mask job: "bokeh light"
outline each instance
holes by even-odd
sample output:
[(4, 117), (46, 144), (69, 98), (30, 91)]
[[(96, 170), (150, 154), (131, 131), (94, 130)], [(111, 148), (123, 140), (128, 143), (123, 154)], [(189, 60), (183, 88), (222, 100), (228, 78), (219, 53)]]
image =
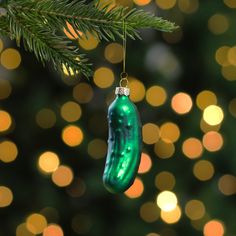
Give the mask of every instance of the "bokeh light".
[(26, 224), (27, 223), (23, 223), (19, 225), (18, 225), (16, 229), (16, 236), (35, 236), (35, 234), (34, 234), (27, 229)]
[(140, 217), (146, 222), (150, 223), (154, 222), (159, 218), (160, 212), (160, 211), (155, 203), (151, 202), (147, 202), (143, 204), (142, 205), (140, 208)]
[(10, 126), (11, 128), (12, 123), (12, 119), (10, 115), (7, 111), (1, 110), (0, 111), (0, 132), (4, 132), (8, 130), (9, 130)]
[(223, 236), (224, 234), (224, 227), (222, 223), (220, 221), (216, 220), (212, 220), (210, 221), (205, 224), (203, 232), (204, 232), (204, 236)]
[(224, 0), (224, 3), (230, 8), (236, 8), (236, 4), (235, 0)]
[(136, 177), (134, 181), (134, 182), (129, 189), (124, 192), (125, 195), (130, 198), (136, 198), (140, 197), (143, 193), (144, 189), (144, 186), (142, 180), (138, 177)]
[(236, 46), (231, 47), (228, 51), (228, 55), (226, 56), (228, 56), (228, 60), (231, 65), (236, 66)]
[(9, 81), (5, 79), (1, 79), (0, 77), (0, 100), (1, 100), (5, 99), (9, 97), (12, 91), (12, 87)]
[(21, 56), (19, 52), (15, 49), (11, 48), (6, 48), (1, 54), (0, 61), (1, 63), (5, 68), (9, 70), (15, 69), (20, 66), (21, 60)]
[(219, 131), (221, 127), (221, 123), (217, 125), (211, 126), (213, 125), (210, 125), (207, 123), (202, 119), (201, 118), (200, 125), (200, 129), (205, 133), (212, 131), (218, 132)]
[(224, 116), (223, 110), (218, 106), (214, 105), (211, 105), (209, 106), (204, 109), (203, 116), (204, 121), (210, 125), (216, 125), (220, 124), (223, 120)]
[(188, 113), (192, 108), (192, 104), (193, 105), (191, 97), (186, 93), (181, 92), (176, 94), (172, 97), (171, 104), (171, 106), (173, 110), (177, 113), (181, 115), (184, 114)]
[(221, 193), (223, 193), (223, 194), (228, 196), (231, 195), (236, 194), (236, 177), (232, 175), (227, 174), (220, 177), (220, 178), (218, 182), (218, 187)]
[(142, 128), (142, 132), (143, 142), (147, 144), (152, 144), (156, 143), (159, 139), (160, 136), (159, 131), (160, 133), (159, 128), (156, 124), (151, 123), (147, 123), (145, 124), (144, 124)]
[(131, 92), (130, 93), (130, 99), (134, 102), (139, 102), (143, 100), (145, 96), (145, 88), (144, 84), (139, 80), (131, 77), (129, 79), (129, 87)]
[(217, 103), (217, 98), (215, 94), (211, 91), (207, 90), (203, 90), (205, 91), (202, 91), (198, 94), (196, 99), (196, 103), (199, 108), (199, 109), (203, 110), (207, 107), (211, 105), (216, 105)]
[(150, 3), (152, 1), (150, 0), (133, 0), (136, 5), (140, 6), (144, 6)]
[(216, 51), (215, 55), (215, 59), (218, 64), (222, 66), (226, 66), (230, 65), (229, 61), (228, 60), (228, 53), (230, 49), (230, 47), (228, 46), (223, 46), (219, 48)]
[(206, 181), (212, 178), (215, 172), (213, 164), (209, 161), (205, 160), (200, 160), (194, 164), (193, 171), (195, 177), (201, 181)]
[(13, 199), (13, 194), (11, 190), (12, 189), (7, 188), (9, 187), (4, 186), (0, 186), (0, 208), (6, 207), (10, 205), (12, 203)]
[(151, 169), (152, 165), (152, 161), (149, 155), (148, 154), (143, 152), (141, 155), (141, 159), (140, 164), (138, 169), (138, 173), (141, 174), (146, 173)]
[(75, 178), (71, 184), (66, 188), (67, 193), (72, 197), (76, 198), (80, 197), (84, 194), (86, 190), (86, 186), (85, 182), (81, 179), (79, 178)]
[(114, 79), (114, 74), (112, 70), (106, 67), (101, 67), (96, 70), (95, 70), (93, 79), (95, 84), (100, 88), (106, 88), (110, 87), (113, 83), (115, 78)]
[(58, 167), (60, 165), (60, 161), (58, 155), (55, 153), (50, 151), (46, 151), (39, 156), (38, 165), (41, 171), (43, 171), (45, 173), (51, 173), (55, 171)]
[(170, 191), (163, 191), (159, 193), (157, 197), (157, 204), (163, 212), (164, 211), (169, 212), (174, 210), (176, 208), (178, 201), (176, 196), (175, 193), (174, 193)]
[(211, 132), (207, 132), (203, 137), (203, 141), (202, 139), (203, 145), (207, 151), (213, 152), (217, 151), (221, 149), (223, 145), (223, 139), (221, 134), (217, 132), (213, 131), (209, 131)]
[(45, 108), (41, 109), (41, 110), (37, 112), (36, 117), (36, 122), (41, 128), (46, 129), (52, 128), (55, 125), (56, 121), (56, 116), (54, 111), (50, 109), (46, 108)]
[(84, 34), (80, 37), (78, 41), (79, 41), (79, 44), (83, 49), (88, 50), (92, 50), (96, 48), (98, 46), (99, 42), (98, 36), (97, 36), (95, 32), (91, 33), (90, 32), (86, 32), (86, 34)]
[(192, 220), (198, 220), (202, 218), (205, 214), (206, 211), (205, 208), (204, 204), (201, 201), (197, 200), (193, 199), (195, 200), (191, 200), (186, 203), (185, 208), (185, 214)]
[(44, 216), (40, 214), (34, 213), (35, 214), (31, 214), (28, 218), (27, 216), (26, 225), (27, 229), (34, 234), (41, 234), (47, 225), (47, 221), (45, 217)]
[(170, 9), (174, 7), (176, 3), (176, 0), (156, 0), (156, 2), (157, 6), (164, 10), (166, 10)]
[(159, 141), (155, 143), (154, 150), (155, 154), (159, 157), (163, 159), (169, 158), (172, 157), (175, 151), (175, 147), (173, 143), (168, 140), (159, 140)]
[(88, 153), (92, 158), (96, 159), (100, 159), (105, 157), (107, 152), (107, 144), (104, 140), (100, 139), (95, 139), (91, 141), (90, 141), (88, 145)]
[(171, 142), (175, 142), (179, 139), (180, 135), (180, 132), (179, 127), (175, 124), (171, 122), (167, 122), (163, 124), (160, 128), (160, 137), (164, 140), (169, 140)]
[(178, 222), (180, 220), (182, 213), (182, 212), (179, 206), (177, 205), (173, 210), (169, 211), (164, 211), (162, 210), (160, 214), (161, 217), (163, 221), (169, 224), (173, 224)]
[(53, 172), (52, 176), (52, 180), (57, 186), (61, 187), (65, 187), (71, 184), (72, 180), (73, 182), (74, 175), (70, 167), (62, 165), (58, 167), (56, 171)]
[(165, 89), (159, 86), (153, 86), (149, 88), (146, 93), (146, 99), (148, 103), (152, 106), (157, 107), (163, 105), (166, 101), (167, 97), (167, 93), (166, 93)]
[(199, 1), (197, 0), (178, 0), (178, 6), (180, 10), (184, 13), (189, 14), (191, 14), (197, 11), (199, 7)]
[(59, 225), (53, 224), (51, 224), (45, 228), (43, 232), (43, 236), (64, 236), (64, 234), (62, 229)]
[(61, 114), (62, 118), (68, 122), (74, 122), (79, 120), (82, 114), (82, 112), (81, 108), (79, 104), (72, 101), (69, 101), (65, 103), (61, 108)]
[(227, 80), (232, 81), (236, 80), (236, 66), (232, 65), (227, 66), (221, 68), (221, 73), (223, 77)]
[(73, 90), (73, 96), (76, 101), (83, 104), (86, 103), (90, 102), (92, 100), (93, 96), (93, 90), (91, 86), (87, 83), (80, 83), (74, 87)]
[(16, 144), (9, 140), (5, 140), (1, 142), (0, 143), (0, 159), (2, 162), (9, 163), (14, 161), (17, 157), (18, 153), (18, 149), (16, 145)]
[(118, 43), (110, 43), (110, 44), (106, 46), (104, 53), (105, 59), (114, 64), (119, 63), (123, 60), (123, 49), (122, 45), (121, 45)]
[(228, 106), (229, 109), (229, 113), (230, 112), (232, 116), (236, 118), (236, 98), (235, 98), (231, 100), (229, 104), (229, 108)]
[(229, 27), (229, 23), (228, 19), (225, 15), (219, 14), (213, 14), (215, 15), (211, 16), (208, 22), (208, 27), (209, 29), (212, 33), (217, 35), (222, 34), (227, 31)]
[(173, 174), (167, 171), (164, 171), (160, 172), (160, 173), (156, 175), (155, 180), (155, 185), (158, 189), (162, 191), (165, 190), (172, 190), (174, 187), (176, 182), (175, 178)]
[(201, 156), (203, 151), (203, 147), (201, 141), (199, 139), (192, 137), (187, 139), (183, 142), (182, 149), (182, 150), (185, 155), (186, 156), (191, 159), (195, 159), (200, 157)]
[(69, 125), (65, 127), (62, 132), (62, 139), (64, 142), (66, 144), (71, 147), (75, 147), (80, 145), (82, 143), (83, 139), (83, 133), (80, 127), (73, 125)]
[(69, 39), (74, 40), (78, 39), (80, 35), (81, 36), (82, 36), (82, 32), (81, 32), (77, 30), (76, 32), (70, 23), (66, 22), (66, 27), (68, 27), (63, 29), (63, 30), (65, 34)]

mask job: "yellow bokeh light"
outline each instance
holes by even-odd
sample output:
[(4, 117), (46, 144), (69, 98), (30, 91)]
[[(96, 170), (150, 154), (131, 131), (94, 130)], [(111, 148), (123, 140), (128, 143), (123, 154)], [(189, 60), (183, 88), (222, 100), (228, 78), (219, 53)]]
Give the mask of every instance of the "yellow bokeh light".
[(172, 210), (167, 212), (162, 210), (160, 215), (163, 221), (169, 224), (173, 224), (178, 222), (180, 220), (182, 213), (180, 207), (178, 205)]
[(172, 97), (171, 104), (171, 106), (173, 110), (177, 113), (181, 115), (184, 114), (188, 113), (192, 108), (192, 100), (190, 96), (186, 93), (181, 92), (176, 94)]
[(154, 233), (153, 232), (151, 233), (146, 234), (146, 236), (160, 236), (160, 234)]
[(129, 87), (131, 92), (130, 95), (130, 99), (134, 102), (139, 102), (143, 100), (145, 96), (145, 87), (143, 83), (141, 81), (131, 77), (130, 79), (129, 77)]
[(0, 61), (1, 63), (5, 68), (10, 70), (15, 69), (20, 66), (21, 60), (21, 56), (19, 52), (15, 49), (11, 48), (6, 48), (1, 54)]
[(75, 102), (71, 101), (64, 103), (63, 106), (61, 108), (61, 114), (62, 118), (68, 122), (74, 122), (79, 120), (81, 116), (82, 112), (80, 105)]
[(184, 141), (182, 146), (182, 150), (185, 155), (186, 156), (191, 159), (195, 159), (200, 157), (201, 156), (203, 151), (203, 147), (201, 141), (199, 139), (195, 138), (189, 138)]
[(117, 43), (110, 43), (110, 44), (106, 46), (104, 53), (105, 59), (114, 64), (119, 63), (123, 60), (123, 49), (122, 45), (121, 45)]
[(52, 128), (55, 125), (56, 121), (56, 116), (54, 111), (50, 109), (44, 108), (39, 111), (38, 112), (36, 115), (36, 122), (41, 128), (46, 129)]
[(18, 224), (16, 231), (16, 236), (35, 236), (35, 234), (34, 234), (27, 229), (26, 224), (27, 223), (23, 223), (19, 225)]
[(70, 67), (66, 66), (63, 62), (62, 65), (62, 73), (63, 71), (64, 75), (69, 76), (76, 76), (74, 75), (80, 73), (76, 70), (75, 72), (72, 68), (73, 67), (68, 66)]
[(236, 80), (236, 66), (232, 65), (227, 65), (229, 66), (225, 66), (221, 68), (221, 72), (223, 77), (228, 80), (231, 81), (232, 81)]
[(142, 128), (142, 132), (143, 142), (147, 144), (152, 144), (156, 143), (159, 139), (160, 135), (159, 137), (159, 128), (156, 124), (150, 123), (146, 123)]
[(229, 111), (233, 117), (234, 116), (236, 119), (236, 98), (235, 98), (231, 100), (229, 104)]
[(160, 137), (164, 140), (169, 140), (171, 142), (175, 142), (179, 139), (180, 133), (179, 127), (175, 124), (171, 122), (166, 122), (168, 123), (164, 123), (160, 128)]
[(192, 220), (198, 220), (202, 218), (205, 214), (206, 210), (205, 212), (205, 207), (203, 203), (201, 201), (197, 200), (191, 200), (189, 201), (188, 201), (185, 207), (185, 212), (188, 217)]
[(218, 64), (222, 66), (226, 66), (230, 65), (230, 64), (228, 60), (228, 53), (230, 49), (230, 47), (228, 46), (223, 46), (219, 48), (218, 48), (215, 54), (215, 59)]
[(208, 22), (208, 27), (209, 29), (212, 33), (217, 35), (222, 34), (227, 31), (229, 27), (229, 23), (228, 18), (224, 15), (220, 14), (216, 14), (212, 16), (211, 16)]
[(2, 39), (0, 39), (0, 52), (3, 50), (4, 46)]
[(43, 232), (43, 236), (64, 236), (64, 234), (62, 229), (59, 225), (53, 224), (51, 224), (45, 228)]
[(152, 1), (150, 0), (133, 0), (136, 5), (140, 6), (144, 6), (150, 3)]
[(142, 153), (141, 158), (140, 164), (138, 169), (138, 173), (141, 174), (148, 172), (151, 169), (152, 165), (152, 161), (149, 155), (145, 153)]
[(197, 11), (199, 7), (199, 1), (197, 0), (178, 0), (178, 6), (181, 11), (185, 13), (189, 14), (193, 13)]
[(93, 96), (93, 90), (91, 86), (87, 83), (80, 83), (74, 87), (73, 92), (73, 96), (76, 101), (83, 104), (86, 103), (90, 102), (92, 100)]
[(8, 98), (10, 96), (12, 89), (10, 82), (8, 80), (2, 79), (0, 77), (0, 100), (2, 100)]
[(86, 32), (86, 34), (84, 34), (80, 37), (78, 41), (79, 41), (79, 45), (84, 49), (87, 50), (91, 50), (95, 49), (98, 45), (99, 44), (99, 40), (98, 37), (95, 32), (93, 34), (89, 32)]
[(136, 177), (134, 181), (134, 182), (129, 189), (124, 192), (125, 195), (130, 198), (136, 198), (140, 197), (143, 193), (144, 189), (144, 186), (142, 180), (140, 178)]
[(56, 171), (53, 172), (52, 176), (52, 180), (57, 186), (61, 187), (65, 187), (69, 185), (70, 185), (73, 180), (74, 176), (72, 171), (70, 167), (62, 165), (58, 167)]
[(198, 179), (202, 181), (206, 181), (212, 178), (214, 174), (214, 167), (212, 163), (208, 161), (204, 160), (201, 160), (194, 164), (193, 170), (194, 176)]
[(205, 90), (203, 91), (198, 94), (196, 99), (196, 103), (199, 109), (203, 110), (208, 106), (212, 105), (216, 105), (217, 103), (217, 98), (215, 94), (211, 91), (207, 90)]
[(140, 208), (140, 217), (146, 222), (150, 223), (154, 222), (159, 218), (160, 210), (158, 209), (156, 204), (152, 202), (147, 202), (143, 204)]
[(212, 220), (208, 222), (207, 222), (204, 227), (204, 231), (203, 229), (204, 236), (223, 236), (224, 234), (224, 227), (222, 223), (220, 221), (216, 220)]
[(228, 54), (227, 57), (228, 55), (228, 60), (231, 65), (236, 66), (236, 46), (233, 47), (228, 50)]
[(104, 158), (107, 152), (107, 144), (104, 140), (100, 139), (95, 139), (90, 142), (89, 141), (88, 148), (88, 153), (91, 157), (95, 159), (99, 159)]
[(175, 151), (175, 147), (173, 143), (168, 140), (159, 140), (156, 144), (155, 142), (154, 150), (155, 154), (159, 157), (163, 159), (169, 158), (173, 155)]
[(115, 78), (114, 75), (113, 71), (111, 69), (104, 67), (100, 67), (94, 72), (94, 76), (93, 79), (95, 84), (99, 87), (104, 89), (110, 87), (113, 83)]
[(236, 1), (234, 0), (224, 0), (224, 3), (230, 8), (236, 8)]
[(211, 132), (207, 132), (203, 137), (203, 145), (208, 151), (213, 152), (217, 151), (221, 149), (223, 145), (223, 139), (221, 134), (217, 132), (213, 131), (209, 131)]
[(13, 162), (16, 158), (18, 154), (18, 149), (15, 143), (14, 143), (11, 141), (8, 140), (0, 142), (0, 160), (6, 163), (8, 163)]
[(12, 203), (13, 199), (13, 194), (12, 192), (8, 187), (4, 186), (0, 186), (0, 208), (6, 207), (8, 206)]
[(220, 191), (221, 192), (225, 195), (230, 196), (228, 195), (232, 195), (236, 193), (236, 177), (232, 175), (226, 174), (227, 175), (223, 175), (219, 180), (218, 183), (218, 187)]
[(159, 193), (156, 200), (157, 200), (157, 204), (160, 208), (162, 211), (166, 211), (167, 212), (172, 211), (176, 208), (178, 201), (176, 196), (175, 193), (174, 193), (170, 191), (161, 191), (163, 192)]
[(176, 0), (156, 0), (156, 3), (159, 8), (160, 6), (160, 8), (165, 10), (170, 9), (174, 7), (176, 3)]
[(200, 127), (203, 132), (206, 133), (210, 131), (219, 131), (221, 127), (221, 124), (219, 124), (214, 126), (207, 124), (202, 118), (200, 122)]
[(27, 219), (26, 222), (26, 226), (28, 230), (34, 234), (41, 234), (47, 225), (47, 221), (45, 217), (43, 215), (35, 213), (35, 214), (30, 215)]
[(64, 142), (66, 144), (71, 147), (75, 147), (80, 145), (82, 143), (84, 136), (82, 130), (77, 126), (73, 125), (69, 125), (65, 127), (62, 132), (62, 139)]
[(167, 98), (167, 94), (165, 90), (165, 89), (159, 86), (153, 86), (149, 88), (146, 93), (146, 99), (147, 101), (150, 105), (155, 107), (160, 106), (164, 104)]
[(55, 153), (50, 151), (46, 151), (39, 156), (38, 165), (40, 169), (41, 170), (46, 173), (51, 173), (55, 171), (58, 167), (60, 165), (60, 161), (58, 155)]
[(174, 175), (172, 173), (165, 171), (164, 171), (160, 172), (160, 173), (156, 175), (155, 180), (155, 185), (158, 189), (162, 191), (165, 190), (172, 190), (174, 188), (176, 181)]
[(3, 110), (0, 110), (0, 132), (4, 132), (8, 130), (9, 130), (10, 126), (11, 128), (12, 123), (12, 119), (9, 113)]
[(204, 109), (203, 116), (204, 121), (210, 125), (217, 125), (221, 123), (223, 121), (224, 115), (222, 108), (218, 106), (215, 105), (211, 105), (209, 106)]

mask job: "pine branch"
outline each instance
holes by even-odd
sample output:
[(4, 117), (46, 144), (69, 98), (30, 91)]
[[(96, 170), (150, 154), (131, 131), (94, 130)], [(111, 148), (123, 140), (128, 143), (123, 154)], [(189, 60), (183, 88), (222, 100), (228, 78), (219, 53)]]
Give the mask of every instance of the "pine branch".
[(4, 3), (4, 9), (8, 16), (0, 17), (0, 34), (9, 36), (17, 40), (18, 46), (22, 40), (26, 49), (35, 53), (36, 57), (44, 64), (51, 61), (56, 69), (62, 70), (62, 64), (69, 72), (75, 73), (79, 71), (88, 77), (91, 73), (84, 55), (78, 55), (78, 49), (72, 46), (66, 38), (62, 36), (62, 28), (68, 29), (67, 22), (71, 25), (75, 31), (80, 31), (86, 35), (88, 31), (100, 39), (113, 40), (117, 37), (123, 38), (123, 25), (124, 19), (126, 24), (127, 36), (133, 39), (140, 38), (138, 29), (145, 28), (151, 28), (162, 31), (170, 32), (177, 28), (175, 24), (153, 15), (142, 10), (129, 10), (123, 7), (119, 7), (101, 6), (97, 0), (87, 4), (85, 0), (9, 0)]

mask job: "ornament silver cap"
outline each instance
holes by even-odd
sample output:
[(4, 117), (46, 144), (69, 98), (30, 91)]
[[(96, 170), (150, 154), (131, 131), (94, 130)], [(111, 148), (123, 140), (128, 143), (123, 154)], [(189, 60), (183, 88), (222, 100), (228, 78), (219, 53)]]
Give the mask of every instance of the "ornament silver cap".
[(130, 89), (126, 87), (116, 87), (115, 94), (118, 95), (122, 95), (129, 96), (130, 94)]

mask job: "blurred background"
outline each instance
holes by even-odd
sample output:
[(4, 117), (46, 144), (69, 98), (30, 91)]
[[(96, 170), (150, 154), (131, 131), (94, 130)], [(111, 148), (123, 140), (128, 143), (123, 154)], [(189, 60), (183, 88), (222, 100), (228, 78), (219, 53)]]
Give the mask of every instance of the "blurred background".
[(36, 235), (51, 236), (72, 236), (76, 235), (103, 236), (235, 236), (236, 198), (236, 148), (235, 144), (236, 116), (236, 37), (235, 22), (236, 0), (205, 1), (193, 0), (121, 0), (111, 3), (125, 5), (131, 7), (140, 7), (179, 24), (180, 29), (172, 33), (163, 33), (152, 30), (141, 30), (142, 41), (127, 41), (127, 70), (130, 76), (131, 100), (136, 104), (141, 116), (143, 137), (143, 151), (138, 175), (130, 189), (123, 194), (112, 195), (103, 188), (102, 179), (107, 147), (107, 109), (114, 97), (114, 90), (118, 83), (122, 65), (122, 42), (100, 42), (91, 35), (78, 39), (78, 33), (72, 30), (63, 32), (83, 51), (87, 53), (93, 63), (94, 75), (89, 81), (78, 75), (68, 77), (68, 71), (64, 68), (64, 77), (52, 70), (49, 65), (43, 68), (33, 55), (17, 48), (13, 42), (3, 38), (0, 41), (0, 236), (32, 236)]

